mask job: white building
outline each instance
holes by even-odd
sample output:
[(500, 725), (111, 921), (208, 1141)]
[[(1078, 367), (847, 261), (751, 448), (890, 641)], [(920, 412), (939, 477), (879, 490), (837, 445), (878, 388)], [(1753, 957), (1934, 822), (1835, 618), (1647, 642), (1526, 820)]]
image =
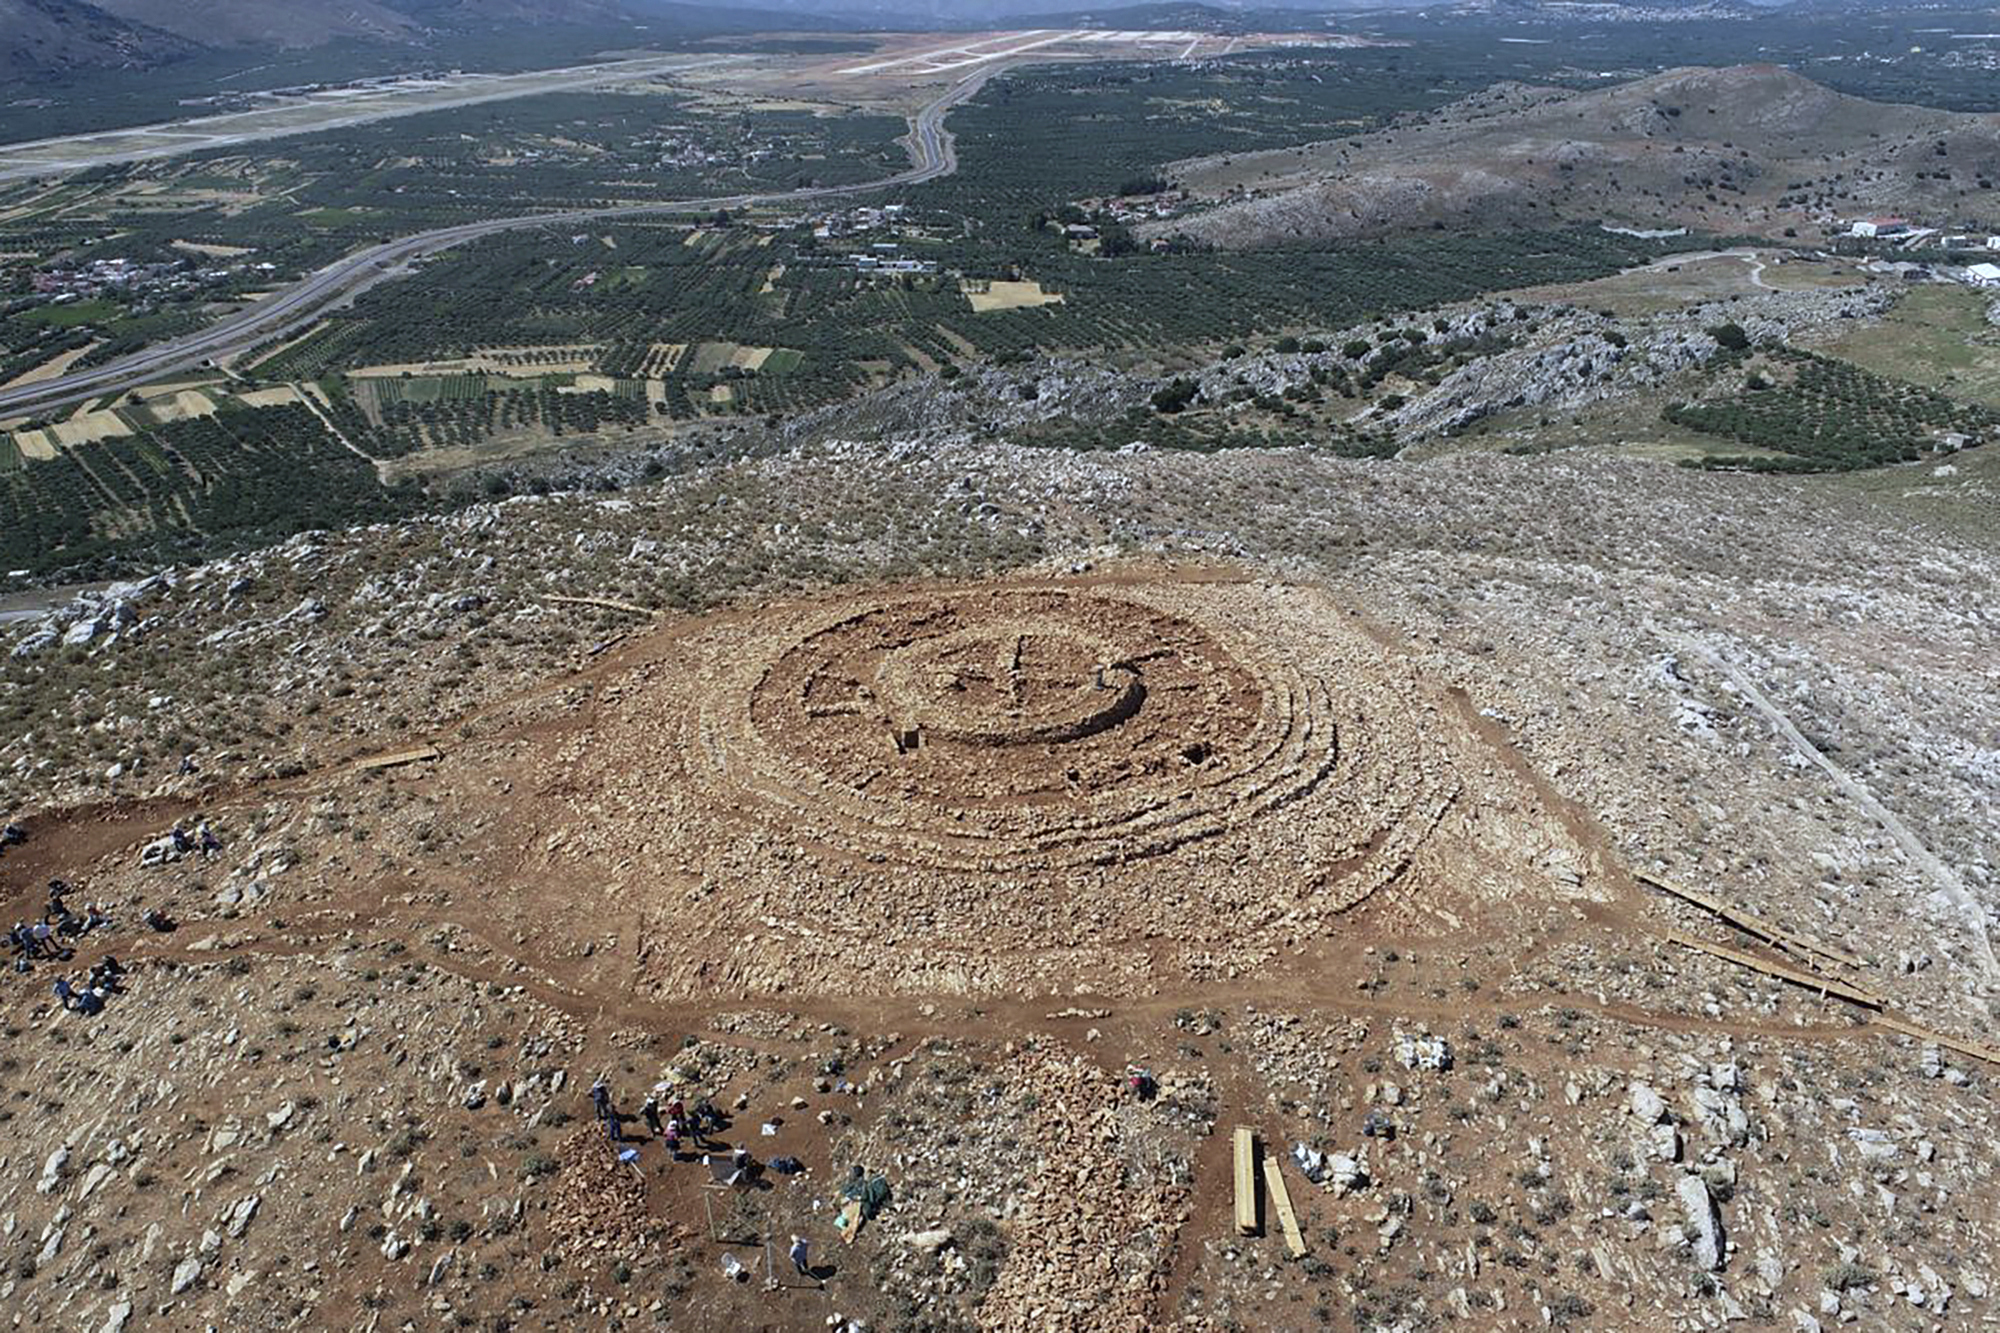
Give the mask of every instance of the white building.
[(1996, 251), (2000, 251), (2000, 235), (1996, 235), (1987, 237), (1985, 244), (1988, 250)]
[(1973, 285), (1984, 288), (2000, 288), (2000, 264), (1984, 262), (1969, 266), (1966, 271), (1968, 279)]

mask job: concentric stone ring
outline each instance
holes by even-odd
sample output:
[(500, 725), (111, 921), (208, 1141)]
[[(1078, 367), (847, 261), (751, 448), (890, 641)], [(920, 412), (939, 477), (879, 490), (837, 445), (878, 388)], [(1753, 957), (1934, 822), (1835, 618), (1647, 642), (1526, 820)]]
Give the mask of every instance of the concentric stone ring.
[(723, 984), (844, 987), (859, 983), (972, 993), (1088, 977), (1094, 986), (1120, 986), (1165, 965), (1199, 976), (1242, 967), (1296, 943), (1386, 887), (1399, 885), (1458, 790), (1436, 706), (1413, 670), (1321, 590), (1228, 582), (1133, 581), (1105, 584), (1018, 581), (841, 593), (717, 617), (676, 634), (615, 686), (558, 785), (575, 796), (571, 822), (594, 829), (623, 886), (694, 903), (717, 927), (709, 963), (655, 976), (664, 994)]

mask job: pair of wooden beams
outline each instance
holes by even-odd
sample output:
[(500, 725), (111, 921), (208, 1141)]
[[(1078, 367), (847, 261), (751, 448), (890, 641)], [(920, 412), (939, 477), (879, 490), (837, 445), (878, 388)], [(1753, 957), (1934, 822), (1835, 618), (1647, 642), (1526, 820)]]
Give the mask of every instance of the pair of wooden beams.
[(1673, 883), (1641, 871), (1635, 878), (1701, 909), (1733, 927), (1797, 959), (1804, 968), (1791, 968), (1740, 950), (1708, 942), (1670, 929), (1663, 933), (1671, 941), (1745, 966), (1782, 980), (1879, 1011), (1887, 1004), (1885, 996), (1864, 986), (1826, 976), (1820, 969), (1828, 963), (1855, 970), (1866, 967), (1865, 961), (1849, 953), (1827, 946), (1704, 892)]
[(1661, 932), (1671, 942), (1724, 959), (1787, 982), (1870, 1009), (1881, 1010), (1885, 1003), (1884, 997), (1818, 973), (1807, 972), (1766, 961), (1744, 951), (1708, 942), (1672, 929)]
[(1295, 1259), (1306, 1254), (1306, 1246), (1280, 1165), (1276, 1157), (1260, 1153), (1256, 1131), (1250, 1126), (1238, 1125), (1234, 1132), (1235, 1225), (1239, 1235), (1256, 1235), (1260, 1230), (1260, 1212), (1258, 1204), (1258, 1158), (1262, 1157), (1262, 1177), (1273, 1211), (1277, 1217), (1289, 1251)]
[[(1670, 942), (1708, 954), (1821, 994), (1876, 1011), (1872, 1024), (1879, 1029), (1909, 1036), (1984, 1062), (2000, 1065), (2000, 1049), (1926, 1028), (1887, 1011), (1886, 995), (1821, 973), (1784, 966), (1731, 947), (1715, 944), (1669, 928), (1661, 932)], [(1862, 959), (1816, 942), (1702, 892), (1676, 885), (1642, 872), (1636, 878), (1713, 914), (1716, 918), (1797, 957), (1811, 969), (1824, 960), (1857, 969), (1867, 965)]]
[(636, 604), (615, 599), (592, 596), (579, 596), (559, 594), (540, 594), (541, 600), (558, 604), (587, 606), (625, 612), (650, 618), (658, 615), (657, 610)]
[(1817, 966), (1815, 958), (1857, 970), (1866, 966), (1865, 961), (1848, 953), (1823, 945), (1708, 894), (1669, 882), (1642, 871), (1635, 876), (1639, 880), (1711, 913), (1719, 919), (1780, 949), (1799, 956), (1812, 966)]

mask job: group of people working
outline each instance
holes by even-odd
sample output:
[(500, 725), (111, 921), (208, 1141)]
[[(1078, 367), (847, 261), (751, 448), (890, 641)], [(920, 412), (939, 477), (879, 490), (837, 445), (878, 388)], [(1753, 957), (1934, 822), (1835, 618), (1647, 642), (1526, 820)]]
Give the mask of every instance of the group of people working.
[[(681, 1096), (672, 1096), (663, 1106), (657, 1091), (650, 1093), (640, 1105), (638, 1116), (645, 1124), (650, 1137), (662, 1140), (672, 1160), (683, 1161), (682, 1143), (686, 1142), (704, 1154), (719, 1147), (712, 1139), (712, 1132), (728, 1128), (729, 1119), (705, 1097), (689, 1108)], [(589, 1091), (594, 1110), (614, 1146), (627, 1143), (623, 1116), (616, 1110), (608, 1084), (600, 1078)], [(726, 1165), (718, 1161), (713, 1166), (719, 1183), (735, 1184), (751, 1182), (762, 1169), (745, 1147), (731, 1148)], [(825, 1285), (811, 1265), (809, 1240), (794, 1233), (786, 1253), (799, 1274)], [(779, 1158), (773, 1166), (783, 1167), (785, 1161)], [(791, 1170), (803, 1169), (794, 1161)]]
[(77, 988), (67, 977), (59, 978), (53, 983), (53, 992), (65, 1010), (91, 1015), (101, 1013), (109, 996), (122, 991), (121, 980), (127, 969), (114, 957), (108, 955), (91, 966), (85, 985)]
[(48, 886), (48, 899), (40, 920), (18, 922), (7, 935), (8, 944), (14, 955), (14, 971), (28, 973), (36, 961), (67, 961), (73, 954), (72, 944), (92, 931), (110, 927), (111, 920), (96, 903), (86, 904), (81, 913), (72, 911), (66, 902), (71, 888), (62, 880), (51, 880)]
[[(651, 1137), (661, 1140), (674, 1160), (683, 1160), (682, 1146), (684, 1142), (699, 1150), (710, 1151), (715, 1148), (710, 1133), (727, 1127), (728, 1119), (706, 1098), (700, 1099), (690, 1111), (681, 1097), (673, 1096), (663, 1108), (658, 1093), (649, 1093), (638, 1112)], [(627, 1142), (623, 1117), (615, 1109), (608, 1084), (601, 1079), (593, 1085), (590, 1094), (595, 1112), (612, 1144)]]
[[(47, 901), (40, 920), (19, 922), (8, 932), (7, 941), (14, 955), (13, 970), (27, 974), (37, 962), (69, 962), (74, 956), (74, 944), (92, 932), (109, 928), (114, 924), (98, 903), (86, 903), (80, 912), (71, 909), (68, 900), (73, 891), (63, 880), (49, 881)], [(107, 955), (93, 964), (81, 980), (61, 976), (52, 983), (53, 994), (65, 1010), (93, 1016), (103, 1011), (110, 996), (122, 992), (122, 979), (127, 969), (117, 958)]]

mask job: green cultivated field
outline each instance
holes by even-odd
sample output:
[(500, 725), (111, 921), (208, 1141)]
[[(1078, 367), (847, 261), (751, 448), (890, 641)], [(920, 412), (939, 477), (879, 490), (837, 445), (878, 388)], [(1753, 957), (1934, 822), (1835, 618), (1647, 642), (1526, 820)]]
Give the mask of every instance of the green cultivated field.
[(1926, 285), (1907, 292), (1881, 323), (1859, 329), (1830, 348), (1835, 355), (1873, 371), (1995, 407), (2000, 407), (2000, 330), (1988, 322), (1984, 313), (1995, 297), (1956, 286)]
[(48, 328), (67, 329), (107, 323), (119, 317), (123, 312), (121, 307), (107, 299), (91, 299), (62, 304), (47, 305), (20, 316), (22, 322)]
[(225, 411), (217, 416), (150, 427), (133, 436), (63, 449), (55, 459), (0, 473), (0, 565), (37, 570), (86, 567), (93, 561), (116, 559), (167, 562), (275, 540), (307, 528), (347, 526), (419, 511), (427, 502), (415, 490), (382, 488), (369, 464), (342, 447), (304, 406)]
[(1744, 387), (1736, 393), (1669, 405), (1662, 415), (1671, 424), (1754, 446), (1756, 455), (1715, 456), (1699, 461), (1701, 466), (1768, 471), (1848, 471), (1921, 459), (1941, 433), (1956, 432), (1982, 439), (2000, 424), (2000, 412), (1956, 401), (1929, 389), (1890, 379), (1838, 360), (1793, 349), (1775, 349), (1741, 359)]

